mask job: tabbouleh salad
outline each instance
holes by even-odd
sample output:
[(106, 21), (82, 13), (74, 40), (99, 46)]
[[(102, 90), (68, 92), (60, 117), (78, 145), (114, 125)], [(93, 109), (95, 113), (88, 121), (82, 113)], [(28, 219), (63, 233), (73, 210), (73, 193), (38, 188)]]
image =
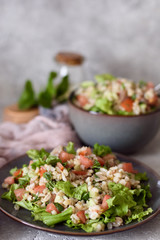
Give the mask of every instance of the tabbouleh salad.
[(90, 81), (86, 81), (82, 83), (75, 93), (75, 104), (85, 110), (93, 112), (98, 112), (107, 114), (112, 115), (136, 115), (145, 114), (150, 112), (156, 110), (159, 105), (160, 107), (160, 100), (157, 94), (154, 89), (154, 84), (151, 82), (147, 82), (141, 81), (137, 83), (127, 79), (123, 78), (118, 78), (108, 74), (96, 75), (96, 82)]
[(140, 221), (152, 212), (152, 209), (147, 206), (146, 199), (152, 196), (150, 192), (148, 183), (144, 184), (147, 179), (146, 173), (139, 173), (133, 167), (132, 163), (128, 162), (120, 162), (108, 146), (95, 144), (93, 150), (89, 147), (82, 147), (75, 150), (73, 142), (69, 142), (66, 147), (60, 146), (56, 147), (50, 154), (43, 149), (39, 150), (29, 150), (27, 153), (31, 159), (28, 165), (24, 165), (19, 169), (16, 167), (10, 170), (11, 175), (4, 180), (2, 187), (8, 190), (1, 197), (15, 203), (14, 208), (18, 211), (20, 207), (30, 210), (35, 221), (41, 221), (48, 226), (52, 227), (56, 224), (62, 222), (69, 227), (77, 229), (82, 229), (87, 232), (99, 232), (105, 229), (111, 229), (131, 222), (135, 220)]

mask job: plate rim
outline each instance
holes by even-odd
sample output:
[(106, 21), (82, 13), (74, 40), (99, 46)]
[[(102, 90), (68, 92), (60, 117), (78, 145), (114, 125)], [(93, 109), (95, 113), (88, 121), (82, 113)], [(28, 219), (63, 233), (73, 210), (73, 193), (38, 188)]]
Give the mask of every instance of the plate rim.
[[(160, 204), (156, 211), (147, 217), (143, 220), (139, 222), (135, 222), (135, 224), (131, 225), (123, 225), (123, 227), (119, 228), (114, 228), (106, 231), (98, 232), (93, 232), (89, 233), (85, 232), (74, 232), (59, 230), (52, 228), (45, 227), (36, 225), (23, 220), (11, 214), (5, 210), (0, 206), (0, 211), (12, 219), (20, 223), (33, 228), (49, 232), (57, 234), (67, 235), (76, 236), (91, 236), (106, 235), (114, 233), (126, 231), (134, 228), (146, 223), (155, 217), (160, 213)], [(134, 158), (120, 153), (114, 152), (117, 156), (123, 158), (123, 159), (127, 159), (132, 162), (134, 163), (134, 162), (143, 167), (144, 167), (151, 172), (152, 172), (155, 177), (160, 180), (160, 175), (154, 170), (150, 167), (144, 163), (139, 161), (140, 160), (134, 159)], [(22, 154), (22, 155), (16, 158), (9, 162), (8, 162), (0, 168), (1, 169), (12, 162), (13, 162), (19, 159), (27, 156), (26, 154)]]

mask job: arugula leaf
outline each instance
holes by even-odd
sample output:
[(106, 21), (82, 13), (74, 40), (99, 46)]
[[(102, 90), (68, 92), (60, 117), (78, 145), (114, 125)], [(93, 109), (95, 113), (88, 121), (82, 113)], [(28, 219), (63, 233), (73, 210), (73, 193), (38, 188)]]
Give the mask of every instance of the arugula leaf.
[(37, 106), (37, 101), (36, 99), (34, 90), (32, 84), (30, 80), (27, 80), (25, 84), (24, 89), (18, 101), (18, 105), (19, 109), (24, 110), (29, 109), (35, 106)]
[(109, 146), (101, 145), (100, 145), (97, 143), (95, 144), (94, 145), (93, 153), (98, 156), (102, 157), (106, 155), (107, 154), (111, 153), (112, 152), (110, 147)]
[(141, 181), (147, 181), (148, 179), (146, 172), (142, 173), (136, 173), (135, 175), (135, 179)]
[(62, 101), (63, 100), (62, 97), (67, 91), (69, 87), (69, 76), (67, 75), (63, 77), (62, 80), (57, 87), (56, 98), (57, 99), (61, 100)]
[(73, 142), (69, 142), (67, 146), (66, 145), (66, 149), (67, 153), (73, 154), (77, 154), (76, 153), (74, 146), (74, 143)]
[(58, 181), (55, 186), (57, 188), (60, 190), (62, 190), (67, 196), (72, 197), (74, 190), (75, 187), (68, 181), (64, 182), (65, 181)]
[(15, 174), (13, 173), (17, 171), (17, 167), (13, 168), (12, 168), (9, 173), (12, 175)]
[(103, 82), (107, 80), (110, 80), (111, 81), (115, 79), (115, 77), (113, 75), (109, 74), (99, 74), (101, 75), (96, 75), (95, 78), (97, 81), (98, 82)]
[(10, 201), (14, 201), (15, 200), (15, 196), (14, 191), (15, 190), (19, 188), (19, 185), (17, 184), (12, 184), (8, 192), (3, 193), (1, 196), (2, 199), (6, 199)]

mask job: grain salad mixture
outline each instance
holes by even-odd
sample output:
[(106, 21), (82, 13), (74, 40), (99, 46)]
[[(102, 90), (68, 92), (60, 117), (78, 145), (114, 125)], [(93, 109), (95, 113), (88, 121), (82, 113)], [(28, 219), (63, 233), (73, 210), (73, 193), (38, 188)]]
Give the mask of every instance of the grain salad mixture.
[(145, 181), (147, 181), (146, 173), (139, 173), (133, 167), (132, 163), (120, 162), (108, 146), (95, 144), (93, 150), (88, 147), (82, 147), (76, 150), (73, 143), (69, 142), (67, 146), (57, 146), (50, 154), (43, 149), (39, 150), (29, 150), (27, 153), (31, 159), (28, 165), (24, 165), (19, 169), (16, 167), (10, 170), (11, 175), (4, 180), (2, 187), (8, 190), (1, 197), (15, 203), (14, 208), (18, 211), (20, 207), (30, 210), (35, 221), (41, 221), (48, 226), (52, 227), (56, 224), (62, 222), (66, 225), (72, 228), (78, 229), (80, 228), (87, 232), (99, 232), (105, 229), (111, 229), (135, 221), (140, 221), (152, 212), (152, 209), (147, 207), (146, 199), (151, 197), (149, 186)]
[(96, 82), (90, 81), (83, 82), (80, 86), (75, 93), (75, 98), (74, 103), (85, 110), (93, 112), (98, 112), (107, 114), (112, 115), (136, 115), (145, 114), (150, 112), (156, 110), (159, 105), (160, 107), (160, 100), (154, 89), (154, 84), (151, 82), (147, 82), (141, 81), (137, 83), (127, 79), (123, 78), (117, 78), (108, 74), (96, 75)]

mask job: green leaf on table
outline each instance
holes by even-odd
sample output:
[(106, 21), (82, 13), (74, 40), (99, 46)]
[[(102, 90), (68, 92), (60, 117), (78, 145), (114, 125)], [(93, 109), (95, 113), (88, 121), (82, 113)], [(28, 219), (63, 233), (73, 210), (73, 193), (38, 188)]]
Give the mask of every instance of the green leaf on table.
[(37, 102), (34, 90), (32, 84), (30, 80), (27, 80), (25, 84), (24, 89), (18, 101), (18, 106), (20, 110), (26, 110), (31, 108), (35, 106), (37, 106)]

